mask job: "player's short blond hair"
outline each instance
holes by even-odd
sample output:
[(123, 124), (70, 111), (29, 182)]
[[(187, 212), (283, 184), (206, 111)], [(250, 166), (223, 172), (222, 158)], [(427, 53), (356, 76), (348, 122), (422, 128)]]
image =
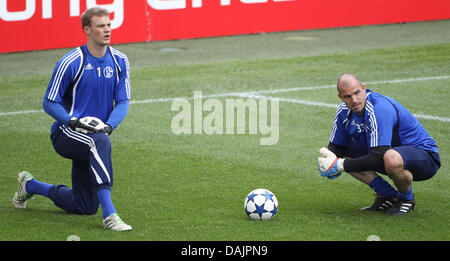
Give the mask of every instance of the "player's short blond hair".
[(100, 16), (110, 16), (110, 12), (106, 9), (101, 7), (94, 7), (88, 9), (82, 14), (81, 19), (82, 23), (82, 27), (86, 26), (90, 26), (91, 24), (92, 17), (95, 15)]

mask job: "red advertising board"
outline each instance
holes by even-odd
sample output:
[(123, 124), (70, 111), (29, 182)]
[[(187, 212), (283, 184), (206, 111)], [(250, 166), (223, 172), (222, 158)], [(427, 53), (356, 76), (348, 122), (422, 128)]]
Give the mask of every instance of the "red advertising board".
[(81, 28), (80, 16), (85, 9), (99, 4), (112, 12), (112, 44), (217, 36), (324, 28), (434, 20), (450, 19), (450, 0), (282, 0), (0, 0), (0, 53), (80, 46), (86, 40)]

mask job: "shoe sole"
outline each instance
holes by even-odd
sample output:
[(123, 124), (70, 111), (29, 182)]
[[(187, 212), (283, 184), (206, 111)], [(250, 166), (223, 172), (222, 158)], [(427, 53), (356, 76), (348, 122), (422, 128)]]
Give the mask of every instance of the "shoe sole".
[(132, 230), (132, 227), (128, 225), (129, 227), (128, 229), (128, 227), (124, 229), (115, 229), (104, 226), (102, 227), (105, 229), (107, 229), (115, 232), (130, 231)]
[(26, 201), (22, 202), (21, 202), (17, 200), (18, 194), (16, 191), (15, 194), (12, 200), (13, 204), (14, 204), (15, 208), (21, 209), (25, 209), (26, 207), (26, 203), (27, 203)]
[[(19, 173), (18, 176), (17, 180), (19, 184), (19, 190), (23, 190), (25, 189), (23, 183), (27, 177), (30, 177), (30, 179), (26, 180), (25, 184), (30, 180), (34, 178), (31, 173), (24, 171), (23, 171)], [(25, 209), (27, 205), (27, 201), (30, 199), (31, 199), (35, 198), (32, 196), (24, 201), (22, 201), (18, 200), (19, 195), (18, 190), (17, 193), (16, 191), (12, 200), (15, 207), (16, 208), (21, 209)]]
[(390, 213), (391, 212), (386, 213), (386, 216), (400, 216), (409, 214), (412, 210), (411, 210), (407, 212), (401, 212), (401, 211)]

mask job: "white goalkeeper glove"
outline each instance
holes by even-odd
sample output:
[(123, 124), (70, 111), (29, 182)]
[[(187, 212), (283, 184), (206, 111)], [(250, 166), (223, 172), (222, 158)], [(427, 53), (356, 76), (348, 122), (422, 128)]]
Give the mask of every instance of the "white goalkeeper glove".
[(104, 123), (99, 119), (95, 117), (88, 116), (80, 119), (73, 117), (70, 119), (68, 124), (70, 128), (71, 128), (79, 132), (86, 133), (84, 134), (93, 133), (105, 132), (107, 135), (111, 134), (112, 130), (111, 126), (107, 124)]
[(332, 152), (323, 146), (319, 151), (320, 155), (322, 156), (318, 158), (318, 169), (320, 173), (321, 176), (326, 177), (330, 179), (334, 179), (340, 176), (344, 170), (343, 163), (344, 163), (344, 159), (337, 158), (337, 156)]

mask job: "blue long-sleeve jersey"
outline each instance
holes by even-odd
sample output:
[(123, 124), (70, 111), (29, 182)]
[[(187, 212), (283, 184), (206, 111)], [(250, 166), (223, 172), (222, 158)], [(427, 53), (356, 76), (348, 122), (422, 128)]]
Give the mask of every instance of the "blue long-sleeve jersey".
[(67, 125), (68, 120), (73, 116), (79, 118), (90, 116), (97, 117), (115, 129), (125, 117), (128, 111), (129, 101), (131, 97), (130, 88), (130, 69), (127, 56), (112, 47), (108, 46), (107, 51), (104, 56), (100, 58), (92, 56), (89, 52), (86, 45), (84, 45), (73, 50), (64, 56), (56, 65), (45, 95), (43, 103), (44, 110), (57, 120), (52, 126), (52, 132), (59, 126), (63, 124)]
[(393, 147), (407, 145), (434, 152), (439, 152), (435, 141), (427, 132), (421, 124), (407, 109), (394, 99), (366, 89), (366, 103), (364, 113), (361, 115), (351, 112), (343, 102), (337, 110), (330, 137), (330, 142), (339, 146), (351, 147), (369, 153), (371, 148), (381, 146), (388, 146)]

